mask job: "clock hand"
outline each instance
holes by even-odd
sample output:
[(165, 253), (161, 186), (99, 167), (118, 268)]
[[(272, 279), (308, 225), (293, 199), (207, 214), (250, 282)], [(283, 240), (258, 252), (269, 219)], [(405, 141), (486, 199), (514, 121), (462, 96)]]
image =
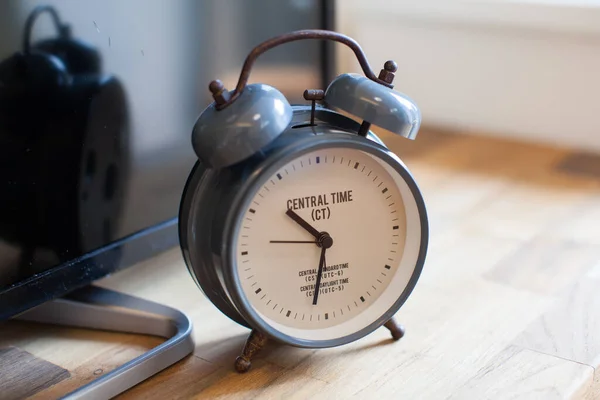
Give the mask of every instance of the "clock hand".
[(322, 248), (319, 265), (316, 281), (315, 285), (315, 289), (313, 299), (313, 305), (317, 305), (318, 296), (319, 292), (322, 274), (324, 268), (325, 262), (325, 256), (326, 248), (324, 245)]
[(319, 264), (315, 286), (315, 290), (313, 298), (313, 305), (317, 305), (318, 295), (319, 293), (321, 280), (323, 271), (326, 266), (326, 261), (325, 254), (327, 249), (333, 245), (333, 239), (326, 233), (322, 233), (319, 242), (322, 248), (321, 252), (321, 256)]
[(321, 233), (316, 229), (313, 227), (301, 217), (291, 209), (286, 210), (286, 214), (302, 227), (306, 230), (313, 236), (317, 239), (321, 238)]

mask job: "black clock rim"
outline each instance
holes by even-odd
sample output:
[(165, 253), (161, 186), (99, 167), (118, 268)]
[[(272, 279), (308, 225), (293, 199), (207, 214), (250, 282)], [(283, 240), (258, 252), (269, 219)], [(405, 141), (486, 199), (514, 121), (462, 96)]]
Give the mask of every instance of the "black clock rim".
[[(224, 247), (221, 255), (223, 262), (223, 278), (230, 299), (244, 320), (253, 328), (282, 343), (301, 348), (327, 348), (339, 346), (353, 342), (371, 333), (379, 328), (399, 311), (415, 288), (421, 274), (426, 258), (429, 239), (429, 225), (426, 207), (422, 194), (414, 178), (404, 163), (390, 150), (370, 139), (346, 133), (330, 133), (326, 135), (308, 137), (283, 148), (259, 166), (253, 173), (255, 179), (248, 179), (240, 189), (231, 204), (232, 210), (225, 222), (224, 237)], [(339, 338), (323, 340), (309, 340), (297, 338), (283, 333), (273, 328), (255, 312), (243, 292), (240, 281), (237, 276), (234, 263), (236, 234), (241, 226), (242, 216), (251, 201), (249, 194), (254, 192), (274, 173), (290, 160), (312, 151), (327, 148), (350, 148), (361, 150), (380, 158), (397, 171), (408, 186), (414, 198), (419, 214), (421, 232), (419, 253), (413, 273), (408, 283), (396, 302), (382, 315), (365, 327), (354, 333)]]
[[(178, 224), (178, 232), (180, 248), (188, 272), (197, 286), (216, 308), (233, 321), (244, 327), (251, 328), (231, 302), (225, 287), (219, 279), (214, 265), (211, 266), (210, 251), (198, 248), (199, 244), (204, 242), (191, 239), (190, 223), (196, 216), (195, 212), (199, 206), (197, 202), (197, 193), (202, 190), (200, 183), (203, 179), (208, 180), (206, 174), (212, 173), (198, 160), (194, 165), (185, 184), (180, 202)], [(204, 234), (211, 235), (211, 231), (205, 231)], [(205, 228), (212, 224), (204, 224)]]
[[(217, 196), (206, 196), (206, 191), (213, 194), (215, 175), (219, 176), (223, 171), (216, 170), (208, 167), (197, 161), (190, 172), (183, 190), (179, 209), (178, 228), (180, 248), (187, 269), (196, 285), (215, 307), (231, 320), (242, 326), (252, 329), (236, 308), (230, 297), (221, 272), (223, 268), (223, 259), (220, 254), (215, 260), (211, 243), (223, 243), (224, 237), (213, 231), (214, 225), (213, 215), (206, 212), (217, 198), (221, 207), (228, 209), (233, 197), (226, 193), (217, 191)], [(337, 132), (344, 131), (353, 135), (359, 128), (359, 123), (334, 111), (317, 106), (317, 118), (327, 126)], [(311, 107), (304, 105), (294, 105), (295, 120), (302, 127), (288, 132), (293, 136), (292, 143), (298, 139), (294, 133), (307, 134), (312, 138), (315, 133), (312, 127), (305, 125), (310, 115)], [(269, 156), (265, 152), (253, 160), (249, 160), (242, 168), (252, 171)], [(268, 154), (277, 153), (283, 146), (276, 145), (267, 152)], [(372, 140), (383, 145), (380, 139), (370, 132), (367, 136)], [(200, 226), (202, 234), (198, 237), (193, 231)], [(282, 140), (285, 143), (290, 143), (290, 138)], [(241, 175), (239, 170), (232, 175)], [(205, 187), (205, 183), (210, 186)]]

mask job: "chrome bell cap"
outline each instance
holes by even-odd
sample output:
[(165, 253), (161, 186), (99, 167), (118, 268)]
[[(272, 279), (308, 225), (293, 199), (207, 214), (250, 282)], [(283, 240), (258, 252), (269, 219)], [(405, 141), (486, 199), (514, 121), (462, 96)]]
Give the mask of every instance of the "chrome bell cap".
[(421, 124), (421, 113), (415, 102), (406, 96), (396, 91), (359, 74), (342, 74), (335, 78), (326, 90), (324, 101), (328, 106), (338, 108), (374, 125), (410, 139), (415, 139)]
[(282, 93), (269, 85), (261, 84), (251, 84), (246, 86), (242, 92), (233, 103), (218, 111), (214, 102), (204, 110), (196, 122), (192, 134), (192, 146), (200, 161), (209, 167), (216, 168), (223, 168), (239, 162), (257, 153), (284, 132), (289, 125), (293, 115), (292, 107)]

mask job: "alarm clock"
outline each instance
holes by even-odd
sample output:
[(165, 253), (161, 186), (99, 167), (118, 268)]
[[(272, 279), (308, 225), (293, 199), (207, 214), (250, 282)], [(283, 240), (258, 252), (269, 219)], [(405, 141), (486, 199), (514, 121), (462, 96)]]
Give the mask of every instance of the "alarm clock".
[[(415, 288), (425, 261), (428, 242), (428, 219), (423, 197), (408, 167), (369, 129), (373, 124), (409, 139), (415, 139), (421, 123), (421, 113), (414, 101), (392, 88), (397, 65), (392, 61), (387, 62), (376, 77), (357, 41), (339, 33), (323, 30), (301, 30), (278, 36), (259, 45), (247, 56), (235, 89), (229, 92), (218, 79), (208, 84), (215, 100), (199, 116), (192, 131), (192, 146), (198, 158), (185, 185), (179, 212), (179, 236), (184, 260), (191, 275), (206, 297), (227, 317), (252, 331), (235, 363), (238, 373), (250, 369), (252, 357), (270, 340), (302, 348), (324, 348), (343, 345), (359, 339), (385, 325), (396, 340), (403, 336), (404, 328), (393, 318)], [(312, 104), (291, 105), (280, 91), (264, 83), (248, 84), (251, 68), (258, 56), (277, 45), (305, 39), (331, 40), (348, 46), (356, 56), (364, 74), (344, 73), (332, 80), (326, 90), (306, 90), (303, 97)]]

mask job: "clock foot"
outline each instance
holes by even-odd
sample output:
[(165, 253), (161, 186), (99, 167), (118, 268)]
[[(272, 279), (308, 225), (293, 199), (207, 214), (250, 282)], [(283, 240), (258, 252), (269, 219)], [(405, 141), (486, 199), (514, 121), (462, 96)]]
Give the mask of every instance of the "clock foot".
[(405, 329), (402, 325), (398, 323), (396, 319), (392, 318), (391, 319), (387, 321), (384, 325), (391, 333), (392, 337), (394, 340), (398, 340), (402, 338), (403, 337), (405, 333)]
[(235, 363), (235, 367), (236, 371), (240, 373), (244, 373), (248, 371), (251, 367), (251, 361), (252, 357), (266, 345), (267, 341), (267, 336), (260, 332), (256, 330), (252, 330), (246, 342), (241, 355), (237, 357)]

